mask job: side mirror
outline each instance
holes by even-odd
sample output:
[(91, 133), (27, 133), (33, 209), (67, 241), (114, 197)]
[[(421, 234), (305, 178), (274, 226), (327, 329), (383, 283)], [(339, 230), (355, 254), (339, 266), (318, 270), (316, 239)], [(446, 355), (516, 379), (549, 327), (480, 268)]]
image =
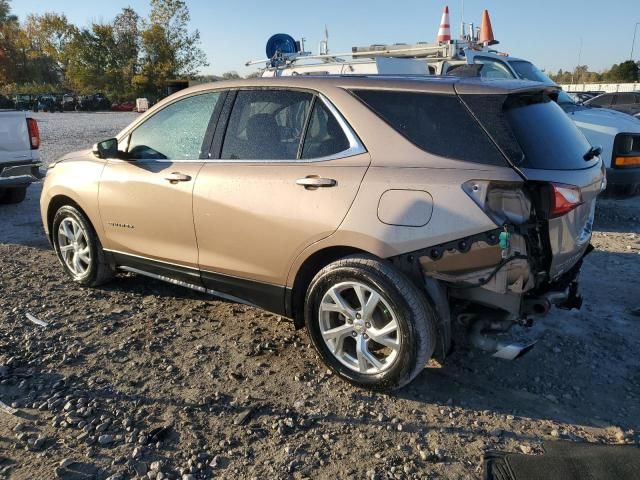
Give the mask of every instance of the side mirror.
[(104, 159), (113, 158), (120, 158), (120, 153), (118, 150), (118, 141), (115, 137), (95, 144), (92, 149), (93, 153), (96, 157)]

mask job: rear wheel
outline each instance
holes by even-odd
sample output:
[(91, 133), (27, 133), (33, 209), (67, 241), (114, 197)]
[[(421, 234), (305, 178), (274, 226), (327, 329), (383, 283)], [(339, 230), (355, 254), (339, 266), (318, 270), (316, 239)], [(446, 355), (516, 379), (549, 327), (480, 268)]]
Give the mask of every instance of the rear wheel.
[(85, 286), (97, 286), (110, 280), (114, 272), (113, 268), (107, 261), (101, 244), (91, 224), (84, 214), (73, 206), (63, 206), (56, 212), (52, 227), (52, 236), (55, 250), (61, 263), (68, 274), (78, 283)]
[(376, 390), (393, 390), (406, 385), (421, 372), (434, 351), (436, 338), (435, 315), (423, 294), (402, 274), (390, 265), (374, 257), (357, 255), (339, 260), (322, 269), (310, 283), (305, 302), (305, 322), (315, 347), (326, 364), (341, 377), (356, 385)]

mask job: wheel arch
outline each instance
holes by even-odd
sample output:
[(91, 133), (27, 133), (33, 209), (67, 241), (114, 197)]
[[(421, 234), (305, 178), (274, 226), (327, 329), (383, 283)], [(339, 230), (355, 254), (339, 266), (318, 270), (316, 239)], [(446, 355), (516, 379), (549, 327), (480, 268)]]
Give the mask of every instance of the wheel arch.
[(296, 328), (300, 328), (304, 327), (304, 300), (307, 289), (313, 278), (319, 271), (327, 265), (339, 259), (350, 255), (359, 254), (363, 254), (374, 255), (360, 248), (349, 246), (330, 246), (317, 251), (312, 254), (302, 262), (295, 275), (292, 288), (287, 288), (286, 297), (287, 310), (293, 319)]
[(64, 206), (72, 206), (78, 210), (87, 218), (98, 238), (101, 241), (98, 230), (96, 227), (95, 223), (83, 208), (72, 198), (63, 194), (58, 194), (51, 198), (48, 204), (46, 216), (47, 226), (49, 240), (53, 245), (53, 222), (57, 211)]

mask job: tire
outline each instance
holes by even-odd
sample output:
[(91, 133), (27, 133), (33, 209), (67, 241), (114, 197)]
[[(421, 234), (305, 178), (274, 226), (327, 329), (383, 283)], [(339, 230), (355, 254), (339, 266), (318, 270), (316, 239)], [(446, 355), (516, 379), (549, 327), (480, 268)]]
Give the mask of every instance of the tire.
[[(69, 205), (61, 207), (55, 214), (51, 232), (54, 248), (61, 263), (67, 274), (76, 282), (84, 286), (94, 287), (106, 283), (113, 277), (114, 269), (107, 260), (102, 246), (92, 225), (85, 215), (78, 209)], [(67, 249), (73, 242), (70, 236), (61, 233), (61, 226), (64, 222), (73, 234), (80, 230), (75, 230), (74, 224), (82, 230), (82, 235), (76, 235), (79, 245)], [(73, 258), (76, 251), (84, 254), (78, 255), (79, 267), (74, 270), (76, 265)]]
[[(369, 255), (354, 255), (333, 262), (318, 272), (310, 284), (305, 299), (305, 323), (317, 352), (330, 369), (344, 379), (357, 386), (380, 391), (390, 391), (403, 387), (414, 379), (423, 369), (434, 352), (436, 344), (436, 315), (423, 293), (403, 274), (386, 262)], [(375, 292), (378, 296), (373, 314), (368, 315), (362, 305), (358, 292), (364, 299), (364, 304), (368, 305)], [(336, 293), (340, 298), (340, 302), (346, 301), (351, 319), (336, 311)], [(325, 341), (323, 334), (332, 335), (340, 329), (341, 347), (338, 340)], [(391, 328), (395, 331), (391, 334), (381, 335), (384, 330)], [(384, 341), (389, 347), (375, 341)], [(369, 361), (372, 357), (378, 365)], [(352, 329), (347, 335), (341, 333)], [(358, 344), (361, 352), (367, 352), (358, 354)]]

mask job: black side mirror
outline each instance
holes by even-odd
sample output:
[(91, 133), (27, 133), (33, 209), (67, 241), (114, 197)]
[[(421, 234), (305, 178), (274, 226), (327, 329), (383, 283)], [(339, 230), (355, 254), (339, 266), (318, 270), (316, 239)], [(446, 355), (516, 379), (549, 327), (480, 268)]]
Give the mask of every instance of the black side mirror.
[(93, 154), (99, 158), (105, 159), (112, 158), (119, 158), (121, 157), (120, 153), (118, 149), (118, 140), (115, 138), (111, 138), (95, 144), (93, 147)]

